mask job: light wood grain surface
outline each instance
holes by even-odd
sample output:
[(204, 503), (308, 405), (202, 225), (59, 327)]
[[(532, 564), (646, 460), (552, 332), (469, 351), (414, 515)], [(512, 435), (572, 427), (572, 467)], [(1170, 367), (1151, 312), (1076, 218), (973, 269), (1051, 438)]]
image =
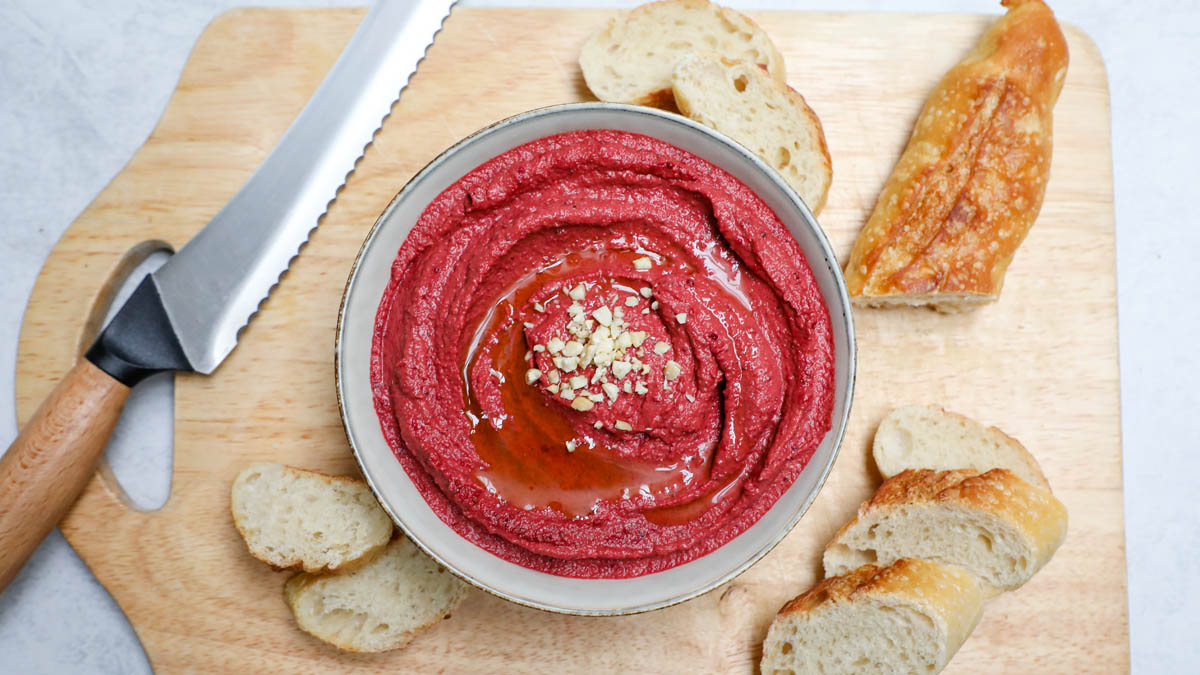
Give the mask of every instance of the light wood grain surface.
[[(345, 277), (370, 224), (408, 177), (453, 141), (497, 119), (532, 107), (589, 98), (574, 62), (581, 41), (611, 12), (459, 9), (454, 15), (320, 228), (225, 364), (212, 377), (176, 377), (175, 469), (170, 500), (156, 513), (135, 512), (100, 471), (62, 526), (65, 534), (128, 615), (159, 672), (333, 671), (510, 672), (751, 672), (759, 657), (759, 643), (777, 607), (816, 580), (821, 546), (880, 482), (867, 451), (875, 425), (892, 406), (932, 401), (999, 426), (1030, 446), (1071, 515), (1070, 534), (1055, 559), (1024, 588), (996, 599), (947, 672), (1114, 672), (1128, 669), (1108, 93), (1101, 57), (1087, 36), (1067, 26), (1072, 65), (1056, 111), (1054, 163), (1043, 212), (1010, 269), (1000, 303), (971, 314), (947, 316), (919, 310), (857, 311), (859, 374), (851, 425), (832, 476), (807, 516), (778, 548), (739, 579), (690, 603), (645, 615), (603, 619), (560, 616), (524, 609), (476, 591), (453, 616), (399, 652), (374, 657), (340, 653), (295, 630), (281, 596), (284, 576), (249, 558), (230, 521), (227, 493), (235, 473), (252, 461), (277, 460), (308, 468), (349, 473), (355, 469), (337, 416), (332, 369), (333, 327)], [(30, 302), (20, 342), (17, 387), (20, 419), (25, 420), (74, 362), (105, 284), (132, 247), (156, 239), (179, 247), (227, 201), (261, 161), (311, 94), (363, 15), (357, 10), (240, 10), (218, 18), (200, 39), (159, 126), (126, 168), (73, 224), (46, 264)], [(901, 149), (927, 92), (984, 30), (988, 16), (754, 13), (788, 60), (789, 79), (823, 119), (834, 164), (834, 182), (822, 223), (843, 260)]]

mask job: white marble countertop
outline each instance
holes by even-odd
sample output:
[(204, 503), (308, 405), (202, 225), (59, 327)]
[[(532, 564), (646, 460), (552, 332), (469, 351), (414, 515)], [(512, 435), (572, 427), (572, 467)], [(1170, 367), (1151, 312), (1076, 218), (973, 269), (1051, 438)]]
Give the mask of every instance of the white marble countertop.
[[(1200, 134), (1195, 119), (1200, 106), (1200, 4), (1187, 0), (1051, 0), (1059, 17), (1083, 28), (1096, 40), (1107, 64), (1112, 94), (1126, 524), (1133, 670), (1140, 673), (1193, 673), (1200, 660), (1200, 512), (1192, 495), (1200, 468), (1200, 427), (1192, 419), (1200, 405), (1195, 382), (1200, 379), (1200, 305), (1187, 290), (1200, 288), (1200, 228), (1187, 207), (1200, 186)], [(155, 126), (193, 44), (205, 25), (221, 11), (239, 5), (360, 5), (364, 0), (6, 0), (0, 7), (0, 134), (0, 223), (0, 449), (16, 435), (13, 392), (16, 347), (22, 313), (41, 264), (63, 231), (126, 162)], [(56, 531), (0, 599), (0, 671), (15, 673), (85, 672), (131, 673), (149, 670), (135, 634), (111, 599)], [(999, 12), (993, 0), (727, 0), (734, 7), (861, 11)], [(165, 487), (151, 479), (169, 466), (140, 435), (123, 434), (115, 468), (148, 499), (163, 498)], [(630, 6), (629, 0), (482, 0), (470, 4)], [(136, 427), (157, 427), (163, 437), (164, 406), (145, 397)]]

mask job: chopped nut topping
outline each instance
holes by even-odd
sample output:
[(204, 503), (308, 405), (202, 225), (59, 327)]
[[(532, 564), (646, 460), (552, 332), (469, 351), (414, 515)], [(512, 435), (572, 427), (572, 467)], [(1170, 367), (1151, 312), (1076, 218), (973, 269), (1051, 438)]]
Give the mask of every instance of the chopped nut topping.
[(577, 389), (582, 389), (588, 385), (588, 379), (584, 376), (578, 375), (570, 378), (569, 383), (572, 388)]
[(641, 381), (637, 381), (634, 387), (634, 391), (639, 395), (645, 395), (649, 391), (647, 386)]
[(547, 342), (546, 347), (551, 354), (557, 354), (562, 351), (565, 344), (560, 338), (554, 337)]
[(545, 313), (545, 308), (543, 304), (539, 302), (535, 302), (533, 306), (535, 310), (540, 313)]
[(629, 423), (622, 420), (618, 420), (615, 422), (615, 426), (618, 430), (627, 431), (632, 431), (633, 427)]
[(673, 360), (669, 360), (664, 367), (664, 375), (667, 381), (675, 380), (681, 372), (681, 368), (679, 364)]
[(651, 303), (651, 309), (654, 310), (658, 310), (660, 306), (659, 302), (656, 300)]
[(547, 375), (549, 382), (553, 384), (558, 384), (560, 381), (560, 374), (558, 370), (551, 370)]
[(648, 336), (647, 331), (635, 331), (631, 333), (631, 343), (633, 347), (640, 348)]
[(546, 350), (546, 346), (541, 344), (535, 344), (533, 347), (533, 351), (539, 353), (543, 352)]
[(571, 407), (576, 410), (583, 412), (591, 410), (594, 406), (594, 402), (586, 397), (580, 396), (574, 398), (571, 403)]
[(598, 430), (603, 428), (603, 422), (602, 422), (598, 420), (594, 422), (593, 427)]
[(676, 321), (680, 324), (685, 324), (687, 320), (687, 313), (679, 313), (675, 315)]
[(647, 271), (651, 269), (653, 265), (653, 261), (648, 257), (643, 256), (634, 260), (633, 263), (634, 268), (639, 271)]
[(622, 386), (622, 391), (626, 393), (632, 393), (632, 380), (625, 380)]
[(619, 388), (614, 384), (606, 382), (602, 384), (602, 388), (606, 395), (609, 397), (610, 401), (615, 401), (619, 394)]
[(612, 311), (606, 306), (601, 306), (591, 314), (596, 320), (601, 325), (606, 327), (612, 324), (613, 316)]
[(578, 341), (573, 340), (565, 343), (565, 344), (562, 350), (563, 356), (570, 357), (578, 356), (583, 350), (583, 346)]
[(631, 364), (627, 361), (622, 360), (620, 361), (613, 361), (611, 365), (612, 373), (618, 380), (622, 379), (629, 373), (632, 368)]
[(574, 452), (577, 447), (577, 443), (573, 440), (569, 440), (565, 442), (565, 446), (568, 452)]
[(526, 371), (525, 378), (526, 384), (531, 385), (540, 380), (543, 372), (536, 368), (531, 368)]
[(685, 399), (686, 397), (689, 401), (695, 403), (696, 399), (693, 395), (689, 394), (685, 394)]
[(625, 305), (628, 307), (634, 307), (638, 304), (639, 300), (636, 296), (628, 296), (625, 301)]
[(596, 403), (603, 401), (604, 397), (603, 394), (597, 393), (590, 393), (586, 396), (591, 402)]
[(670, 344), (666, 342), (660, 341), (655, 344), (653, 349), (656, 354), (662, 355), (670, 350)]
[(570, 290), (568, 294), (571, 299), (578, 301), (582, 300), (586, 298), (586, 289), (583, 283), (581, 283)]
[(640, 292), (641, 296), (648, 299), (652, 296), (652, 288), (648, 287), (641, 287)]

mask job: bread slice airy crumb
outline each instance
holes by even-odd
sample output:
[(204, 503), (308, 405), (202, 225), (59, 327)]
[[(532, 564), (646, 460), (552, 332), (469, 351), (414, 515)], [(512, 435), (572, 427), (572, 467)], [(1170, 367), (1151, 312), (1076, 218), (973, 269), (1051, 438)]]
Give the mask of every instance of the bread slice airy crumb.
[(754, 152), (774, 168), (796, 191), (814, 213), (819, 213), (825, 204), (832, 179), (832, 166), (821, 122), (799, 93), (751, 63), (739, 62), (711, 53), (694, 53), (681, 59), (673, 71), (672, 84), (676, 105), (683, 114), (730, 137)]
[(393, 523), (377, 502), (365, 482), (347, 477), (339, 477), (301, 470), (274, 463), (252, 465), (237, 475), (231, 491), (231, 507), (234, 523), (254, 557), (279, 568), (301, 567), (308, 572), (343, 569), (364, 562), (386, 546), (392, 535)]
[(844, 575), (826, 579), (784, 606), (771, 625), (763, 646), (762, 675), (788, 675), (850, 673), (936, 673), (944, 668), (981, 618), (984, 595), (976, 581), (962, 569), (932, 561), (904, 559), (887, 566), (866, 565)]
[(1021, 443), (994, 427), (987, 427), (967, 417), (950, 412), (936, 406), (907, 406), (894, 410), (886, 416), (877, 429), (873, 444), (873, 457), (883, 477), (889, 478), (908, 469), (929, 469), (938, 470), (971, 469), (985, 471), (995, 468), (1008, 469), (1027, 482), (1047, 490), (1050, 486), (1036, 460)]
[(400, 537), (388, 545), (384, 552), (360, 568), (341, 574), (297, 574), (285, 584), (285, 597), (300, 628), (317, 638), (341, 649), (357, 652), (379, 652), (400, 648), (409, 643), (416, 634), (449, 615), (467, 595), (468, 586), (443, 569), (408, 540)]
[(587, 86), (600, 100), (663, 107), (672, 105), (671, 78), (676, 62), (688, 53), (698, 50), (709, 50), (729, 58), (760, 65), (780, 82), (786, 81), (783, 58), (762, 30), (742, 14), (702, 0), (663, 0), (643, 5), (612, 19), (601, 29), (589, 37), (582, 48), (579, 61)]
[(995, 469), (982, 473), (972, 470), (943, 471), (907, 470), (884, 482), (875, 495), (860, 507), (857, 517), (841, 529), (824, 550), (824, 566), (827, 577), (843, 574), (867, 563), (889, 564), (901, 558), (920, 558), (961, 566), (974, 575), (991, 594), (1020, 587), (1046, 563), (1066, 538), (1067, 510), (1049, 491), (1025, 482), (1006, 469)]

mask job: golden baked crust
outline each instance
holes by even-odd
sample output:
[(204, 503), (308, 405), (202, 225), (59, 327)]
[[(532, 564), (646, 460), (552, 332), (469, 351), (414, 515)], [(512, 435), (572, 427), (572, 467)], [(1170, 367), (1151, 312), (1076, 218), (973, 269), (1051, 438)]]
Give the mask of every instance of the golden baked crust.
[(844, 575), (824, 579), (811, 589), (788, 602), (778, 612), (779, 616), (809, 611), (823, 604), (851, 602), (870, 596), (896, 596), (928, 600), (936, 604), (955, 604), (949, 599), (974, 592), (981, 597), (976, 589), (976, 582), (970, 574), (960, 568), (932, 561), (906, 557), (886, 566), (867, 564)]
[(943, 77), (925, 104), (909, 142), (856, 241), (845, 271), (850, 294), (859, 305), (930, 305), (951, 312), (997, 299), (1006, 268), (1040, 210), (1050, 166), (1053, 109), (1065, 77), (1068, 60), (1066, 41), (1051, 10), (1040, 0), (1004, 0), (1008, 13), (992, 25), (969, 54)]

